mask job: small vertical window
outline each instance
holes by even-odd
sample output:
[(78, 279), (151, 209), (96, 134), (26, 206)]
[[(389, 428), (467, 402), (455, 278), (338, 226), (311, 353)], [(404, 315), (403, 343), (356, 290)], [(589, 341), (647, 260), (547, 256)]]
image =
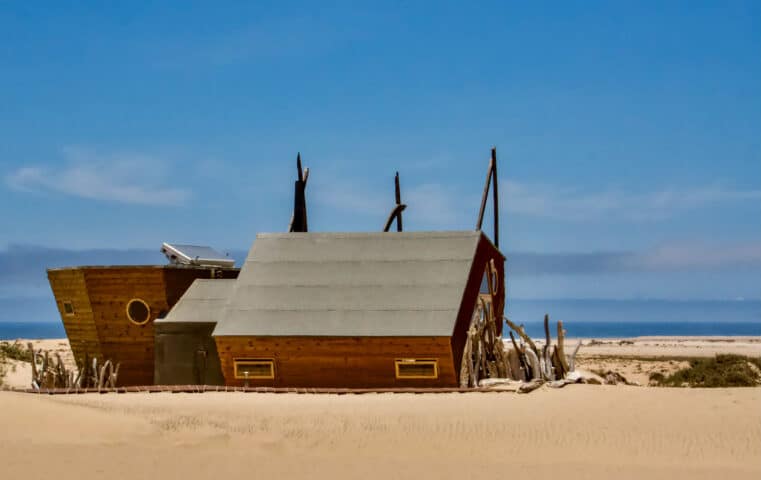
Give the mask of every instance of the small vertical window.
[(398, 359), (395, 361), (396, 375), (396, 379), (438, 379), (438, 361), (434, 359)]
[(64, 301), (63, 304), (63, 308), (65, 315), (74, 315), (74, 311), (73, 304), (69, 301)]
[(275, 377), (274, 360), (270, 359), (234, 359), (234, 375), (236, 379), (274, 379)]

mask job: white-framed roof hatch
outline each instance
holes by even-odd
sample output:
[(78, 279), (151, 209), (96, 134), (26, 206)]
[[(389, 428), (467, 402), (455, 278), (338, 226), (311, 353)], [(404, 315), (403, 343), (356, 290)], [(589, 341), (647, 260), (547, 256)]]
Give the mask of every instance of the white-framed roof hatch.
[(200, 246), (192, 245), (163, 243), (161, 249), (171, 264), (180, 265), (207, 266), (214, 266), (226, 268), (230, 268), (234, 267), (235, 261), (227, 256), (220, 253), (208, 246)]

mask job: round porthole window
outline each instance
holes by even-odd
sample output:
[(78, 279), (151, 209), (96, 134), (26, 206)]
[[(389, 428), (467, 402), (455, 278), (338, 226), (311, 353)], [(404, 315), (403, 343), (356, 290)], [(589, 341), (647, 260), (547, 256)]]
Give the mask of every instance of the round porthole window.
[(144, 300), (136, 298), (129, 301), (126, 308), (126, 313), (129, 320), (134, 323), (140, 325), (147, 323), (150, 318), (150, 307)]

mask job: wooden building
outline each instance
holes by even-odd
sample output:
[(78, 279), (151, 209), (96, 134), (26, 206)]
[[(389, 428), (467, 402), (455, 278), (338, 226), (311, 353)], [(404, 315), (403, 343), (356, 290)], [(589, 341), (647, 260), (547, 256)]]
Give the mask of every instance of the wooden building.
[(167, 265), (163, 266), (88, 266), (48, 269), (48, 277), (75, 359), (80, 363), (86, 356), (98, 358), (101, 362), (108, 358), (121, 364), (118, 380), (119, 386), (136, 385), (152, 385), (154, 381), (154, 320), (167, 314), (192, 283), (199, 278), (236, 278), (238, 269), (213, 266), (185, 265)]
[(154, 323), (155, 335), (155, 366), (154, 380), (157, 385), (187, 385), (191, 384), (212, 385), (224, 385), (219, 358), (212, 333), (232, 289), (235, 280), (231, 279), (215, 280), (198, 278), (190, 287), (170, 311), (166, 317), (157, 319)]
[(226, 385), (283, 387), (455, 387), (459, 385), (463, 354), (488, 267), (492, 269), (490, 304), (496, 318), (501, 319), (504, 301), (504, 256), (481, 231), (457, 232), (317, 233), (258, 234), (213, 333)]

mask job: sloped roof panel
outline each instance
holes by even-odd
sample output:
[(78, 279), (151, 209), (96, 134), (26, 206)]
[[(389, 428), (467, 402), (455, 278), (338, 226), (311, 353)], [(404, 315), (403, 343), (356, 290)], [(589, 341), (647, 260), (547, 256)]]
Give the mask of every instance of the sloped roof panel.
[(225, 304), (233, 290), (235, 279), (196, 279), (164, 318), (156, 320), (156, 323), (165, 323), (186, 322), (190, 323), (201, 322), (214, 322), (219, 320), (223, 313)]
[(448, 336), (452, 334), (481, 233), (473, 231), (458, 232), (314, 233), (258, 234), (242, 269), (214, 334), (221, 336)]

